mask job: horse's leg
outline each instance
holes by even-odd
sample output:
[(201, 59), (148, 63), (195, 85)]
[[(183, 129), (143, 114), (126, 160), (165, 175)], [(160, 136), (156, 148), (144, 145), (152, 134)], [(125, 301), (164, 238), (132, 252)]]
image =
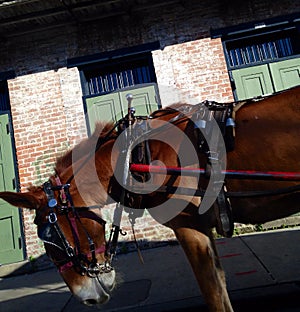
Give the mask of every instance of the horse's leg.
[(194, 229), (181, 227), (174, 230), (177, 238), (184, 250), (190, 262), (200, 288), (208, 306), (211, 311), (233, 311), (226, 288), (225, 275), (217, 255), (214, 240), (206, 235)]

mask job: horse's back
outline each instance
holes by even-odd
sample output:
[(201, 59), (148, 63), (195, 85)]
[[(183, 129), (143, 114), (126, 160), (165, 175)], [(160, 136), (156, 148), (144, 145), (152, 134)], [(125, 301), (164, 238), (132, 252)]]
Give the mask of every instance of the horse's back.
[(259, 101), (244, 105), (236, 112), (236, 145), (235, 150), (227, 155), (229, 169), (240, 169), (263, 170), (299, 171), (299, 165), (300, 141), (298, 137), (300, 130), (300, 86)]
[[(298, 172), (300, 169), (300, 142), (299, 138), (300, 128), (300, 86), (256, 102), (243, 105), (237, 112), (236, 117), (236, 142), (234, 151), (227, 153), (227, 168), (237, 170), (277, 171), (288, 172)], [(262, 223), (266, 221), (284, 217), (288, 215), (299, 211), (299, 205), (300, 193), (295, 193), (283, 195), (252, 198), (231, 199), (236, 222), (249, 223)], [(247, 180), (227, 180), (227, 186), (229, 191), (267, 190), (273, 189), (274, 190), (293, 185), (298, 182), (265, 181)]]

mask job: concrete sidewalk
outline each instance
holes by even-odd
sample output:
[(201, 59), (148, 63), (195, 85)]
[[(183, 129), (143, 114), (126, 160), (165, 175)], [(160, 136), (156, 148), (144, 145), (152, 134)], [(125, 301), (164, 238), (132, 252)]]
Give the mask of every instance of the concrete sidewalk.
[[(236, 311), (300, 311), (300, 302), (298, 303), (300, 296), (300, 227), (295, 229), (267, 232), (260, 234), (243, 235), (229, 239), (217, 239), (217, 246), (221, 260), (227, 276), (229, 293)], [(123, 280), (116, 289), (110, 302), (100, 310), (105, 311), (148, 312), (159, 311), (207, 311), (190, 267), (180, 246), (176, 245), (150, 249), (142, 251), (145, 263), (141, 265), (136, 252), (118, 256), (115, 262), (115, 267), (120, 279)], [(57, 312), (91, 312), (99, 309), (86, 307), (78, 303), (72, 296), (54, 268), (36, 273), (4, 278), (0, 279), (0, 312), (38, 311)]]

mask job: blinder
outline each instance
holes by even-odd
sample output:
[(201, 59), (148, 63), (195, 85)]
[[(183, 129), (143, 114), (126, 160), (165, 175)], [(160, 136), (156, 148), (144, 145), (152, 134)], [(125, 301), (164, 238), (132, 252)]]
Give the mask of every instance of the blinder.
[[(107, 259), (107, 246), (103, 245), (96, 249), (93, 241), (85, 226), (81, 223), (81, 218), (85, 218), (93, 220), (97, 222), (104, 227), (107, 222), (90, 210), (90, 208), (99, 208), (99, 206), (85, 207), (74, 207), (72, 199), (69, 190), (70, 185), (68, 184), (63, 185), (59, 183), (55, 186), (53, 186), (50, 180), (43, 184), (44, 191), (47, 197), (48, 203), (46, 208), (38, 212), (34, 222), (38, 225), (38, 236), (43, 242), (59, 249), (64, 256), (64, 259), (58, 261), (54, 259), (54, 262), (58, 268), (59, 271), (62, 272), (73, 267), (78, 272), (82, 275), (86, 275), (90, 277), (97, 277), (99, 274), (111, 272), (113, 269), (111, 265), (111, 261), (106, 260), (104, 263), (97, 263), (96, 254), (104, 253)], [(57, 214), (65, 216), (69, 224), (74, 241), (75, 246), (73, 247), (66, 238), (58, 223)], [(79, 238), (78, 227), (81, 227), (88, 241), (90, 252), (87, 254), (82, 253)], [(54, 191), (60, 191), (62, 196), (67, 200), (61, 200), (62, 204), (63, 205), (59, 206), (55, 197)], [(60, 180), (57, 176), (56, 181)]]
[(38, 236), (44, 243), (52, 245), (58, 248), (63, 251), (64, 251), (64, 247), (57, 233), (52, 224), (53, 223), (47, 222), (49, 223), (46, 223), (39, 225), (38, 230)]

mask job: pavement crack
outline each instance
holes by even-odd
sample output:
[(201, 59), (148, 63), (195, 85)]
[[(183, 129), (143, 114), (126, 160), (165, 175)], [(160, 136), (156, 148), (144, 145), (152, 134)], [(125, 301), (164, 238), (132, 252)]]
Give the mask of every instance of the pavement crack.
[(264, 263), (257, 255), (255, 252), (245, 240), (243, 240), (241, 236), (238, 236), (238, 237), (241, 241), (250, 251), (255, 258), (261, 265), (265, 270), (270, 277), (274, 282), (274, 283), (278, 284), (278, 282), (277, 280), (272, 273)]

